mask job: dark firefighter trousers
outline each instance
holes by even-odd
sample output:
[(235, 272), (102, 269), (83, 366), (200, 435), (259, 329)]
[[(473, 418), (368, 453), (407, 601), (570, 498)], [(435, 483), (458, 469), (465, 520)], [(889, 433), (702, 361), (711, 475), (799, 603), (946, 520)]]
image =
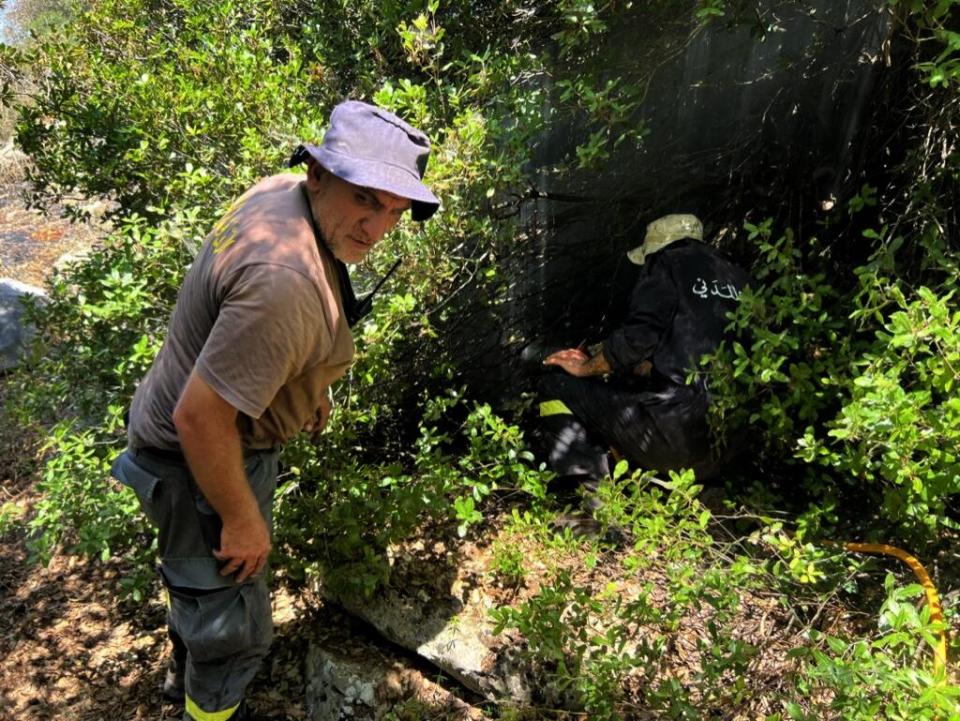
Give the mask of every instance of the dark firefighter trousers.
[(706, 418), (708, 399), (706, 393), (693, 387), (662, 383), (623, 382), (594, 377), (582, 378), (552, 372), (542, 377), (539, 384), (540, 442), (548, 466), (559, 475), (597, 480), (611, 473), (609, 451), (613, 448), (638, 468), (664, 472), (692, 467), (699, 481), (717, 474), (719, 463), (713, 458)]
[[(143, 511), (159, 531), (158, 547), (161, 573), (169, 598), (167, 623), (176, 656), (186, 654), (180, 661), (185, 673), (185, 721), (225, 721), (236, 713), (248, 686), (269, 648), (273, 632), (270, 600), (264, 572), (240, 584), (219, 574), (220, 563), (211, 554), (219, 545), (221, 521), (200, 492), (185, 462), (174, 453), (127, 449), (113, 464), (112, 475), (136, 492)], [(272, 502), (276, 485), (278, 452), (274, 451), (246, 452), (244, 462), (247, 477), (268, 526), (272, 532)]]

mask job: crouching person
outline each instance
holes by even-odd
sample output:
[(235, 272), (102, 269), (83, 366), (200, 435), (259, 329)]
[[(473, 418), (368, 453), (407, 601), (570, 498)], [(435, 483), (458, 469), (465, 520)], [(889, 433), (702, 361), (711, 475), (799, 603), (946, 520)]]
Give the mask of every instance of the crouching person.
[(728, 314), (735, 309), (740, 293), (748, 281), (747, 273), (702, 241), (702, 224), (693, 215), (669, 215), (648, 224), (643, 244), (628, 253), (629, 260), (643, 268), (632, 293), (625, 323), (597, 345), (591, 355), (579, 349), (563, 349), (548, 356), (543, 363), (562, 369), (565, 373), (544, 375), (539, 388), (541, 426), (540, 435), (548, 465), (559, 475), (585, 486), (587, 511), (595, 509), (594, 490), (599, 480), (611, 473), (609, 452), (612, 447), (637, 467), (663, 472), (692, 467), (700, 480), (717, 473), (719, 460), (713, 457), (707, 423), (709, 392), (702, 376), (690, 385), (685, 381), (703, 355), (715, 351), (724, 337)]

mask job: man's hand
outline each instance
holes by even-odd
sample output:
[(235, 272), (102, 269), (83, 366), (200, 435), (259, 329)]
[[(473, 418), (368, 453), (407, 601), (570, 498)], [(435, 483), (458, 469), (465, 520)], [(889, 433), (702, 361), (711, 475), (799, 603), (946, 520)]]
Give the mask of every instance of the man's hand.
[(266, 565), (271, 547), (270, 535), (264, 520), (258, 511), (245, 521), (232, 520), (229, 524), (225, 519), (221, 534), (220, 549), (212, 553), (218, 561), (226, 561), (219, 574), (225, 576), (237, 572), (236, 582), (241, 583), (249, 577), (258, 575)]
[(591, 358), (584, 351), (578, 348), (571, 348), (554, 352), (543, 361), (545, 365), (552, 365), (561, 367), (564, 371), (571, 375), (581, 377), (588, 375), (585, 371), (585, 367)]
[(328, 420), (331, 414), (332, 408), (331, 396), (325, 393), (322, 397), (316, 413), (304, 426), (303, 430), (311, 435), (312, 441), (317, 441), (318, 437), (325, 427)]
[(653, 365), (650, 360), (643, 360), (633, 370), (634, 375), (641, 377), (648, 378), (652, 374)]
[(241, 442), (236, 422), (238, 411), (225, 400), (194, 371), (189, 378), (174, 411), (173, 418), (180, 444), (198, 486), (223, 523), (219, 551), (212, 551), (215, 559), (226, 562), (220, 575), (238, 574), (235, 579), (238, 583), (261, 571), (266, 564), (271, 545), (269, 532), (244, 469)]
[(585, 377), (610, 374), (612, 370), (602, 350), (591, 357), (579, 348), (559, 350), (547, 357), (543, 363), (547, 365), (555, 365), (560, 367), (569, 374), (578, 377)]

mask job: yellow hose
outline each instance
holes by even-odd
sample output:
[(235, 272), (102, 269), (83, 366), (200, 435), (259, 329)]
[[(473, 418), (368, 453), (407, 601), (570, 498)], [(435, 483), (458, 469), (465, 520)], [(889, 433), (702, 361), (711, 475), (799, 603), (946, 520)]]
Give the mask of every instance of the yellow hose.
[[(938, 623), (943, 621), (942, 607), (935, 587), (929, 575), (923, 565), (913, 556), (899, 548), (885, 544), (855, 543), (844, 543), (842, 547), (851, 552), (877, 554), (892, 556), (906, 563), (914, 573), (924, 590), (930, 611), (930, 621)], [(938, 642), (934, 649), (934, 673), (939, 674), (945, 669), (947, 660), (947, 646), (945, 629), (940, 629)]]

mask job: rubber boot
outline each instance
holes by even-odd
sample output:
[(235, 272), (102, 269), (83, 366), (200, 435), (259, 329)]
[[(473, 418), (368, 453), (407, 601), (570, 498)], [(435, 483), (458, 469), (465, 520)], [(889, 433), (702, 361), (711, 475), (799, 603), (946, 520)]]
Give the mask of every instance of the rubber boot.
[(187, 650), (181, 639), (173, 630), (169, 628), (169, 635), (174, 649), (169, 660), (162, 688), (163, 699), (174, 704), (183, 704), (185, 700), (185, 673)]
[(256, 713), (247, 705), (246, 701), (243, 701), (233, 715), (231, 715), (228, 721), (287, 721), (288, 717), (284, 714), (276, 715), (268, 715)]

